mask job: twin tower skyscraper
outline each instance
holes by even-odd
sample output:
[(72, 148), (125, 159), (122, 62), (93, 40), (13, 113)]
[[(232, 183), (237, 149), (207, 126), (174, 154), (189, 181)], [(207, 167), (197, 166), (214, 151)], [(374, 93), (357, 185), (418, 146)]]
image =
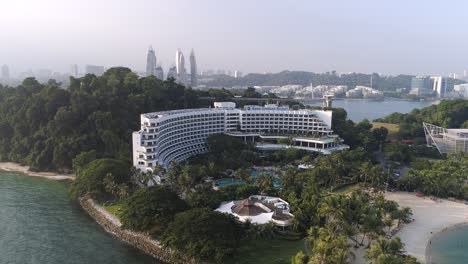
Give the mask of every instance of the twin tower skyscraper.
[[(197, 87), (197, 65), (194, 51), (192, 48), (190, 55), (190, 74), (188, 74), (185, 65), (185, 59), (182, 52), (179, 48), (176, 52), (175, 61), (175, 66), (170, 68), (167, 74), (167, 79), (173, 78), (180, 84), (193, 87)], [(146, 72), (146, 76), (150, 76), (153, 75), (159, 79), (164, 80), (164, 74), (163, 70), (161, 66), (157, 66), (157, 61), (155, 53), (152, 47), (150, 47), (147, 54)]]

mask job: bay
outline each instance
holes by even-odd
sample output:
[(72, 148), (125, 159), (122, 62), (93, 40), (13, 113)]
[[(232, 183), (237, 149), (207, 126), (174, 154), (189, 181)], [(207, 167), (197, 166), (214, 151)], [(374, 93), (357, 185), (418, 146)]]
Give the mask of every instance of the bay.
[(151, 257), (116, 239), (111, 235), (107, 233), (74, 202), (68, 196), (68, 183), (54, 181), (12, 173), (0, 172), (0, 264), (80, 264), (84, 263), (115, 264), (135, 264), (158, 263)]
[[(345, 99), (343, 100), (337, 100), (333, 101), (333, 107), (340, 108), (344, 108), (348, 114), (348, 118), (355, 122), (363, 121), (361, 120), (366, 119), (371, 121), (377, 118), (381, 118), (395, 112), (406, 113), (410, 112), (414, 109), (419, 108), (423, 108), (439, 102), (437, 101), (432, 102), (424, 101), (410, 101), (402, 100), (386, 99), (382, 101), (370, 100), (349, 100)], [(307, 104), (307, 105), (318, 106), (322, 105), (321, 101), (316, 103)]]
[(451, 228), (447, 230), (442, 233), (437, 234), (431, 241), (430, 264), (460, 264), (468, 262), (468, 225), (463, 225), (465, 226)]

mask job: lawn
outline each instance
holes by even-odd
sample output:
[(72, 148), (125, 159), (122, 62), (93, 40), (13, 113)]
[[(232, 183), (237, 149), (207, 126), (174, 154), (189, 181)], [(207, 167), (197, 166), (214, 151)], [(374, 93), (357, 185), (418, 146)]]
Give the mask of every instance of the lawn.
[(118, 218), (120, 219), (121, 213), (122, 213), (122, 209), (124, 206), (125, 205), (120, 203), (118, 204), (111, 205), (105, 206), (102, 207), (110, 213), (114, 215)]
[(301, 239), (293, 241), (275, 238), (276, 239), (260, 239), (245, 241), (241, 242), (241, 246), (236, 254), (236, 257), (227, 262), (230, 264), (260, 264), (264, 263), (273, 264), (287, 264), (291, 263), (291, 257), (295, 255), (299, 250), (305, 251), (304, 246), (304, 240)]
[(389, 138), (393, 138), (398, 132), (400, 128), (401, 127), (397, 124), (386, 123), (378, 122), (372, 122), (373, 129), (383, 127), (387, 128), (389, 132), (388, 136)]

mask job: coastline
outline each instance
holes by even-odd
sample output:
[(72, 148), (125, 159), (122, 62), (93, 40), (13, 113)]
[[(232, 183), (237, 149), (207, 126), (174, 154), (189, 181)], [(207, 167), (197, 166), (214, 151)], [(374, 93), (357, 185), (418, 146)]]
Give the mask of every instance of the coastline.
[(61, 174), (49, 172), (35, 172), (28, 170), (31, 168), (28, 166), (23, 166), (17, 163), (11, 162), (0, 162), (0, 171), (11, 172), (21, 173), (22, 174), (33, 177), (40, 177), (52, 180), (69, 180), (73, 181), (75, 178), (75, 176), (71, 174)]
[(433, 233), (433, 234), (428, 242), (426, 246), (425, 259), (425, 263), (428, 264), (437, 264), (432, 262), (432, 241), (436, 240), (445, 234), (446, 231), (449, 231), (454, 230), (468, 226), (468, 222), (464, 222), (462, 223), (456, 224), (445, 228), (441, 230), (436, 233)]
[(415, 193), (399, 192), (394, 193), (385, 193), (385, 199), (396, 201), (401, 207), (408, 207), (412, 209), (414, 221), (404, 225), (401, 229), (395, 236), (399, 236), (404, 244), (407, 253), (415, 257), (423, 263), (430, 264), (430, 256), (431, 252), (430, 241), (440, 235), (445, 231), (453, 228), (457, 228), (468, 224), (468, 206), (464, 204), (442, 199), (437, 199), (440, 201), (435, 201), (427, 197), (417, 197)]
[(121, 241), (125, 242), (164, 263), (191, 264), (195, 264), (200, 263), (192, 259), (190, 260), (179, 258), (172, 250), (166, 249), (161, 245), (160, 241), (154, 239), (145, 233), (129, 231), (122, 228), (122, 224), (119, 219), (99, 205), (92, 199), (87, 197), (79, 198), (79, 203), (83, 210), (90, 216), (107, 232), (111, 234)]

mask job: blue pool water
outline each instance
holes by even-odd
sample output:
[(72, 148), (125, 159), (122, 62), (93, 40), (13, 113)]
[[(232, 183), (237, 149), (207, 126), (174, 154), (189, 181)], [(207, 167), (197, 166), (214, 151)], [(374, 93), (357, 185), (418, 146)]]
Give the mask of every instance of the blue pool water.
[[(242, 180), (225, 179), (221, 179), (216, 181), (215, 182), (215, 186), (220, 187), (222, 187), (232, 185), (237, 185), (246, 184), (246, 181)], [(256, 182), (257, 176), (263, 173), (270, 174), (271, 174), (271, 172), (264, 172), (254, 171), (250, 174)], [(273, 186), (277, 188), (281, 187), (281, 180), (276, 178), (273, 178), (272, 183), (273, 181)]]
[(216, 186), (221, 187), (232, 185), (239, 185), (247, 183), (243, 180), (239, 180), (225, 179), (219, 179), (221, 180), (217, 180), (215, 183)]

